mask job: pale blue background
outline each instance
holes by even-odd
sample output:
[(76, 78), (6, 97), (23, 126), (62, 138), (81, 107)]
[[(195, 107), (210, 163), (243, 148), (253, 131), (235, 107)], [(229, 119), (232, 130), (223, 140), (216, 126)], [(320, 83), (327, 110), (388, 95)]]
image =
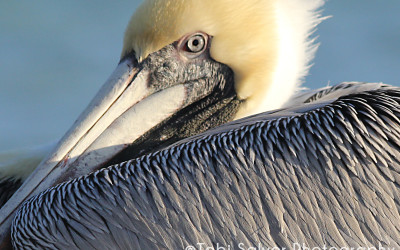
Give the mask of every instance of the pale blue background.
[[(139, 1), (105, 1), (87, 2), (75, 0), (66, 2), (44, 0), (36, 1), (20, 0), (11, 2), (0, 1), (0, 150), (4, 150), (41, 144), (57, 140), (63, 135), (109, 75), (117, 64), (122, 44), (122, 34), (130, 17)], [(400, 85), (400, 0), (331, 0), (326, 3), (324, 14), (334, 16), (321, 24), (317, 33), (321, 44), (315, 63), (305, 85), (310, 88), (315, 88), (344, 81), (356, 80), (361, 81), (380, 81)]]

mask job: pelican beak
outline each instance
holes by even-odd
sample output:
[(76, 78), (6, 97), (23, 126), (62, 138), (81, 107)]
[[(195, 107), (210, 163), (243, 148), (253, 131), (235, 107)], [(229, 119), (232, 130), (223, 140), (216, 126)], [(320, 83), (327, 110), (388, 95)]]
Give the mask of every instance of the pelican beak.
[[(133, 53), (123, 59), (92, 101), (50, 154), (44, 160), (4, 206), (0, 209), (0, 240), (6, 236), (15, 213), (18, 208), (25, 200), (54, 185), (94, 171), (102, 167), (132, 144), (138, 145), (138, 141), (161, 141), (165, 135), (162, 128), (172, 125), (166, 125), (166, 121), (173, 119), (176, 128), (192, 123), (188, 121), (197, 115), (183, 116), (182, 110), (199, 102), (205, 103), (213, 107), (209, 97), (212, 92), (221, 93), (221, 89), (226, 89), (216, 103), (222, 102), (227, 103), (221, 99), (228, 98), (233, 99), (232, 87), (228, 87), (226, 78), (222, 77), (215, 81), (215, 75), (220, 74), (228, 76), (233, 74), (225, 65), (217, 63), (208, 57), (200, 57), (194, 60), (176, 60), (176, 47), (172, 44), (159, 51), (152, 54), (142, 62), (138, 62)], [(214, 126), (227, 121), (225, 120), (208, 125)], [(193, 74), (187, 75), (188, 68), (192, 69)], [(205, 70), (203, 65), (208, 65), (210, 70)], [(181, 137), (189, 136), (186, 134)]]

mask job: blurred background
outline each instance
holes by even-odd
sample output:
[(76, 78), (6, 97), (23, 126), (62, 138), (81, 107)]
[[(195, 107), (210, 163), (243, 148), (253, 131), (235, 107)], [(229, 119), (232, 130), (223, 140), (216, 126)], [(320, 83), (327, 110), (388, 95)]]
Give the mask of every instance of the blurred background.
[[(48, 0), (35, 1), (22, 0), (18, 1), (0, 1), (0, 151), (43, 144), (58, 140), (72, 124), (113, 70), (118, 62), (121, 48), (124, 29), (133, 11), (140, 2), (136, 0), (87, 2), (75, 0), (60, 2)], [(383, 82), (400, 86), (400, 0), (395, 0), (329, 0), (325, 5), (323, 14), (334, 16), (321, 24), (316, 34), (321, 44), (312, 68), (304, 86), (310, 88), (316, 88), (345, 81), (358, 81)]]

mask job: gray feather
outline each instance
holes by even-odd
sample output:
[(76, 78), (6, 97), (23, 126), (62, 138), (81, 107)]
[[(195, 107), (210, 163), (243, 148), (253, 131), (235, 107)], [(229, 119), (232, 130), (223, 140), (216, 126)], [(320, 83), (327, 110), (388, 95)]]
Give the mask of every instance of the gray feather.
[(349, 247), (370, 246), (400, 247), (400, 125), (400, 89), (380, 84), (344, 83), (296, 98), (297, 106), (261, 114), (233, 122), (194, 137), (186, 139), (161, 151), (128, 161), (54, 187), (29, 200), (19, 211), (13, 223), (12, 238), (16, 248), (25, 248), (168, 249), (182, 249), (189, 245), (204, 243), (208, 246), (222, 244), (256, 246), (260, 243), (266, 247), (281, 247), (292, 248), (294, 243), (304, 244), (310, 247), (321, 246)]

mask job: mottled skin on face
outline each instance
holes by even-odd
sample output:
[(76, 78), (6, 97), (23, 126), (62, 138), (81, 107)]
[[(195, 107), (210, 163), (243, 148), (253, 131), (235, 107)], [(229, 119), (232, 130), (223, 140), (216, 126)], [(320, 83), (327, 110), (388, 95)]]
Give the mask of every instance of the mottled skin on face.
[(213, 45), (211, 36), (208, 40), (208, 47), (199, 55), (193, 58), (188, 58), (187, 52), (181, 49), (181, 41), (175, 42), (149, 55), (138, 65), (149, 74), (148, 87), (152, 89), (156, 92), (180, 84), (184, 84), (188, 93), (185, 103), (187, 106), (142, 136), (126, 149), (105, 165), (109, 165), (123, 161), (128, 160), (156, 151), (182, 139), (193, 136), (230, 121), (235, 117), (242, 102), (237, 97), (234, 87), (233, 71), (226, 65), (218, 62), (210, 58), (209, 48)]

